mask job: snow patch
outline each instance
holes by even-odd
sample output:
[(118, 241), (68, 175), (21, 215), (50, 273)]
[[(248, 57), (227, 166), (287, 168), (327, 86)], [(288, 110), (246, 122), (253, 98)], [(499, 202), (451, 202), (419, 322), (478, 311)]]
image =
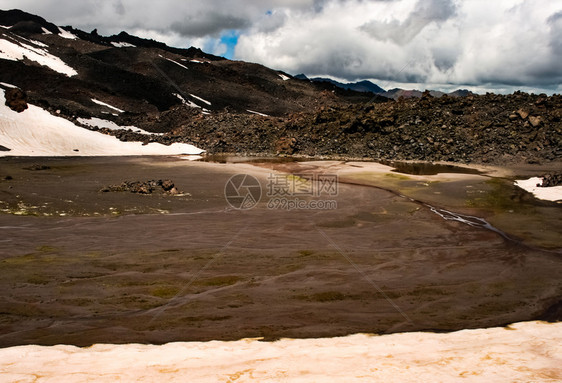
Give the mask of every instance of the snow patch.
[(361, 334), (335, 338), (305, 339), (284, 339), (274, 342), (264, 342), (254, 339), (245, 339), (237, 341), (181, 342), (158, 345), (129, 344), (125, 345), (98, 344), (87, 348), (59, 345), (50, 347), (30, 345), (0, 349), (0, 369), (5, 381), (48, 381), (71, 382), (96, 381), (211, 382), (225, 381), (256, 382), (448, 382), (554, 382), (562, 379), (560, 360), (562, 353), (562, 323), (524, 322), (501, 328), (466, 330), (443, 334), (415, 332), (376, 336)]
[(536, 198), (544, 200), (555, 201), (562, 201), (562, 186), (544, 187), (540, 187), (536, 184), (542, 184), (543, 179), (538, 177), (533, 177), (526, 180), (521, 180), (515, 181), (515, 185), (533, 194)]
[(283, 74), (279, 74), (279, 77), (284, 81), (290, 80), (290, 77), (287, 76)]
[(44, 34), (51, 34), (53, 33), (44, 27), (42, 27), (43, 33)]
[(18, 88), (17, 86), (3, 82), (0, 82), (0, 86), (1, 85), (8, 88)]
[(60, 27), (58, 27), (60, 34), (59, 32), (59, 36), (64, 38), (69, 39), (75, 40), (79, 38), (75, 35), (67, 31)]
[(163, 58), (171, 62), (172, 62), (181, 67), (188, 70), (189, 68), (182, 64), (176, 61), (165, 57), (161, 55), (159, 55), (159, 57)]
[(192, 63), (197, 63), (202, 64), (206, 62), (202, 61), (193, 59), (189, 61)]
[(124, 113), (125, 111), (115, 107), (103, 102), (96, 99), (91, 99), (93, 102), (99, 105), (107, 107), (116, 111), (119, 113)]
[(190, 96), (203, 102), (210, 106), (211, 104), (212, 103), (202, 98), (192, 94), (190, 94)]
[(154, 133), (138, 128), (135, 126), (121, 126), (112, 121), (102, 119), (95, 117), (87, 119), (83, 118), (77, 118), (78, 122), (88, 126), (100, 128), (106, 128), (112, 130), (131, 130), (136, 133), (146, 134), (151, 135), (163, 135), (163, 133)]
[(117, 48), (136, 48), (136, 46), (132, 44), (124, 42), (111, 42), (112, 45)]
[(201, 108), (200, 106), (191, 101), (188, 101), (183, 97), (179, 94), (175, 93), (173, 95), (180, 99), (184, 105), (187, 105), (194, 108)]
[(151, 143), (144, 145), (140, 142), (123, 142), (115, 137), (92, 131), (82, 128), (63, 118), (51, 115), (49, 112), (29, 103), (27, 111), (18, 113), (5, 106), (4, 90), (0, 90), (0, 145), (12, 149), (8, 152), (0, 152), (0, 156), (104, 156), (137, 155), (166, 155), (199, 154), (204, 151), (191, 145), (176, 143), (169, 146), (156, 143)]
[(40, 47), (47, 48), (48, 48), (48, 45), (36, 40), (28, 40), (32, 43)]
[(4, 39), (0, 39), (0, 58), (3, 59), (15, 61), (21, 61), (25, 59), (39, 63), (41, 65), (46, 66), (55, 71), (71, 77), (78, 74), (76, 71), (65, 63), (59, 58), (49, 53), (44, 49), (33, 47), (24, 43), (16, 44)]
[(266, 117), (270, 117), (269, 115), (262, 113), (250, 110), (246, 110), (250, 113)]

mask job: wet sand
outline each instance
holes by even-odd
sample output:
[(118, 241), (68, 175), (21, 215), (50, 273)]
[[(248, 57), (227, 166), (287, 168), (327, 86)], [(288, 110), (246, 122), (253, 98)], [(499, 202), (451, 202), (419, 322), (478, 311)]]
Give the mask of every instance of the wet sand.
[[(0, 180), (9, 175), (13, 179), (0, 181), (0, 301), (0, 347), (29, 344), (68, 344), (82, 346), (98, 343), (161, 343), (180, 341), (233, 340), (250, 337), (278, 338), (328, 337), (360, 333), (386, 333), (425, 330), (445, 331), (494, 326), (539, 318), (561, 300), (562, 279), (560, 206), (535, 201), (526, 196), (496, 208), (488, 201), (501, 200), (506, 182), (498, 190), (485, 175), (457, 175), (432, 183), (412, 176), (376, 174), (359, 163), (224, 164), (195, 162), (163, 157), (159, 158), (0, 159)], [(224, 198), (225, 184), (233, 174), (253, 174), (265, 189), (272, 169), (294, 173), (337, 173), (340, 177), (336, 210), (268, 210), (265, 196), (253, 210), (232, 210)], [(167, 179), (172, 179), (185, 196), (98, 192), (105, 186), (129, 180)], [(507, 240), (496, 232), (442, 219), (419, 200), (463, 213), (482, 213), (515, 240)], [(513, 206), (525, 206), (520, 221), (500, 218)], [(463, 198), (476, 188), (479, 199)], [(465, 191), (460, 204), (459, 188)]]

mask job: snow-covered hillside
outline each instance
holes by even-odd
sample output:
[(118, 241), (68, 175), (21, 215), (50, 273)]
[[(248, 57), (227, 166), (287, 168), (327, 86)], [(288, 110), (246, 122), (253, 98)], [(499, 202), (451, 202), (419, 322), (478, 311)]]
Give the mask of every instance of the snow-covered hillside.
[(168, 146), (156, 143), (143, 144), (139, 142), (123, 142), (114, 137), (82, 128), (63, 118), (54, 116), (48, 112), (34, 105), (29, 105), (28, 109), (21, 113), (14, 112), (5, 105), (5, 93), (0, 88), (0, 145), (11, 150), (7, 151), (0, 151), (0, 156), (100, 156), (123, 155), (156, 155), (199, 154), (203, 151), (191, 145), (178, 143)]

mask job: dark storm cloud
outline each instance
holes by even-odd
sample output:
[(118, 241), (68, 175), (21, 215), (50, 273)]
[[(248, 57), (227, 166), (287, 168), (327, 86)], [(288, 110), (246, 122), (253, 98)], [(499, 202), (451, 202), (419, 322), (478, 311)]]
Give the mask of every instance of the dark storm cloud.
[(100, 34), (112, 34), (125, 30), (143, 37), (149, 37), (182, 47), (194, 45), (218, 55), (226, 49), (220, 38), (233, 31), (239, 36), (234, 58), (260, 63), (289, 72), (331, 76), (349, 80), (364, 78), (379, 79), (383, 82), (419, 82), (425, 87), (434, 87), (438, 84), (470, 84), (493, 87), (507, 85), (542, 86), (562, 91), (562, 0), (336, 0), (186, 0), (0, 0), (0, 9), (19, 8), (42, 16), (59, 25), (70, 25), (87, 31), (97, 28)]
[(375, 38), (383, 40), (391, 40), (401, 45), (408, 43), (423, 30), (428, 24), (442, 22), (447, 20), (455, 15), (456, 7), (452, 0), (418, 0), (414, 10), (410, 14), (405, 21), (401, 22), (395, 20), (387, 22), (376, 21), (372, 21), (362, 26), (363, 30), (371, 34)]
[[(547, 23), (550, 29), (550, 44), (553, 48), (553, 52), (558, 56), (558, 58), (562, 60), (562, 11), (561, 11), (554, 14), (548, 18)], [(562, 69), (562, 65), (558, 67)]]
[(173, 22), (170, 26), (170, 30), (184, 36), (202, 37), (210, 35), (212, 36), (217, 35), (222, 31), (236, 29), (243, 29), (248, 27), (252, 24), (250, 20), (235, 16), (233, 16), (215, 11), (208, 12), (195, 15), (191, 15), (178, 22)]

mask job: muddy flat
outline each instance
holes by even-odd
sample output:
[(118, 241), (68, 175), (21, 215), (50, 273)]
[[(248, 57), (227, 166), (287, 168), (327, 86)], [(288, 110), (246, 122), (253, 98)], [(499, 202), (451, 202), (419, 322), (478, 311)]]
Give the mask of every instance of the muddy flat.
[[(562, 294), (562, 206), (538, 201), (512, 187), (509, 180), (477, 174), (428, 177), (404, 175), (363, 163), (324, 162), (269, 164), (191, 162), (176, 158), (82, 158), (0, 159), (0, 347), (29, 344), (51, 345), (60, 343), (82, 346), (98, 343), (164, 343), (174, 341), (232, 340), (251, 337), (277, 338), (326, 337), (359, 333), (386, 333), (425, 330), (445, 331), (492, 326), (560, 315), (556, 308)], [(228, 181), (236, 174), (253, 175), (261, 187), (261, 198), (253, 208), (235, 209), (224, 196)], [(102, 192), (105, 187), (127, 181), (173, 179), (179, 194), (154, 193), (147, 195), (124, 192)], [(435, 209), (482, 218), (496, 230), (443, 218)], [(297, 199), (307, 205), (292, 209), (277, 202)], [(337, 175), (337, 190), (331, 189), (330, 177)], [(307, 175), (314, 181), (308, 190)]]

